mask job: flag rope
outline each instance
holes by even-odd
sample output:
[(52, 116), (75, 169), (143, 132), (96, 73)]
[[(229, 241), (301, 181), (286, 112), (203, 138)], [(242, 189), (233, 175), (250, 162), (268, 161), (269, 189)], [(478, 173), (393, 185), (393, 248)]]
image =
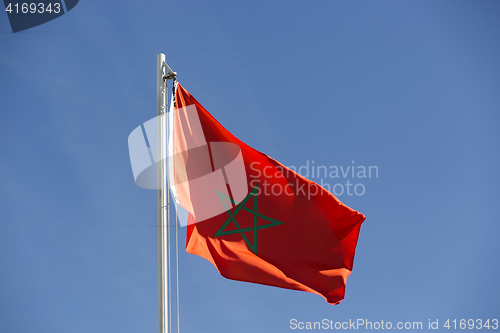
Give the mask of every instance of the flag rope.
[[(179, 309), (180, 311), (179, 300), (179, 257), (178, 234), (178, 204), (176, 198), (174, 198), (175, 212), (175, 224), (176, 226), (175, 230), (176, 246), (176, 298), (177, 304), (176, 308), (177, 318), (177, 332), (180, 333), (180, 314)], [(176, 106), (175, 99), (176, 80), (174, 75), (173, 81), (172, 92), (172, 100), (173, 106), (172, 113)]]
[(177, 202), (175, 202), (175, 212), (176, 218), (175, 216), (176, 226), (176, 288), (177, 306), (176, 310), (177, 314), (177, 332), (180, 333), (180, 327), (179, 329), (180, 324), (179, 301), (179, 257), (178, 236), (178, 225), (177, 206)]
[[(166, 183), (165, 195), (167, 196), (167, 240), (168, 238), (167, 245), (167, 269), (168, 291), (168, 297), (167, 302), (168, 300), (169, 320), (169, 332), (172, 333), (172, 313), (171, 304), (172, 306), (171, 297), (171, 263), (170, 238), (171, 240), (170, 231), (170, 205), (169, 184), (168, 175), (166, 178), (167, 185)], [(167, 117), (165, 117), (166, 121), (166, 129), (167, 133), (166, 138), (166, 144), (168, 148), (168, 115), (167, 116), (168, 109), (168, 79), (165, 77), (166, 106), (165, 113)], [(168, 164), (168, 156), (166, 160)]]

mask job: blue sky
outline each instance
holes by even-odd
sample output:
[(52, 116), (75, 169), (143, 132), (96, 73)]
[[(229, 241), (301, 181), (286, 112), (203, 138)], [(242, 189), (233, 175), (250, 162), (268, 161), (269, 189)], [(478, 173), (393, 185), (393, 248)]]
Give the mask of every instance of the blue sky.
[[(378, 166), (379, 177), (328, 179), (328, 183), (362, 183), (366, 189), (364, 196), (342, 194), (339, 199), (368, 217), (362, 227), (352, 274), (348, 280), (345, 301), (333, 307), (317, 295), (227, 280), (207, 261), (180, 251), (181, 332), (290, 332), (290, 320), (307, 321), (365, 319), (375, 322), (438, 321), (441, 329), (446, 319), (499, 319), (499, 219), (494, 210), (498, 206), (500, 122), (500, 4), (496, 1), (226, 1), (125, 1), (103, 2), (82, 0), (71, 12), (41, 26), (12, 35), (6, 13), (0, 15), (0, 217), (0, 332), (157, 332), (157, 193), (135, 186), (128, 154), (127, 139), (130, 131), (156, 115), (156, 55), (162, 51), (181, 82), (228, 130), (250, 145), (287, 165), (300, 166), (308, 162), (326, 166)], [(186, 243), (183, 228), (179, 243)]]

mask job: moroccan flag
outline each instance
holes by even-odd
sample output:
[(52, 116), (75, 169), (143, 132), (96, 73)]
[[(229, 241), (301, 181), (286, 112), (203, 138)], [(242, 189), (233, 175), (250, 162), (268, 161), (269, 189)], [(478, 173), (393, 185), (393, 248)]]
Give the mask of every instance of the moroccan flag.
[(342, 204), (333, 194), (273, 159), (242, 142), (227, 130), (189, 93), (178, 83), (175, 92), (175, 107), (169, 116), (170, 139), (169, 144), (169, 175), (171, 190), (176, 201), (189, 212), (186, 251), (210, 261), (225, 278), (320, 294), (331, 304), (337, 304), (344, 299), (346, 280), (352, 270), (355, 251), (361, 224), (365, 219), (364, 215)]

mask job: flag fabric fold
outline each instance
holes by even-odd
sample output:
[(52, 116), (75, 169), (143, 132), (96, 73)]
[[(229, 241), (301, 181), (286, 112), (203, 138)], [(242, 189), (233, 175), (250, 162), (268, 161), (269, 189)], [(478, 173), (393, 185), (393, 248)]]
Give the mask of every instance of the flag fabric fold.
[(252, 148), (237, 138), (227, 130), (188, 92), (178, 83), (175, 92), (175, 107), (170, 118), (170, 132), (169, 156), (171, 160), (169, 174), (171, 189), (177, 203), (189, 212), (186, 247), (187, 252), (200, 256), (211, 262), (223, 276), (229, 279), (309, 292), (323, 296), (329, 304), (337, 304), (344, 299), (346, 281), (352, 270), (355, 252), (361, 225), (366, 216), (342, 204), (333, 194), (270, 157)]

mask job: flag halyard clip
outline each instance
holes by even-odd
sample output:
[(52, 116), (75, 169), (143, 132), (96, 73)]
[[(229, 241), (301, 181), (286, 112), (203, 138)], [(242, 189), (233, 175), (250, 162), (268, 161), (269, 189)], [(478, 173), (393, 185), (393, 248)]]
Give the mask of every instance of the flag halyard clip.
[(173, 79), (175, 82), (176, 78), (177, 72), (173, 72), (166, 62), (163, 62), (163, 80), (165, 81), (171, 79)]

